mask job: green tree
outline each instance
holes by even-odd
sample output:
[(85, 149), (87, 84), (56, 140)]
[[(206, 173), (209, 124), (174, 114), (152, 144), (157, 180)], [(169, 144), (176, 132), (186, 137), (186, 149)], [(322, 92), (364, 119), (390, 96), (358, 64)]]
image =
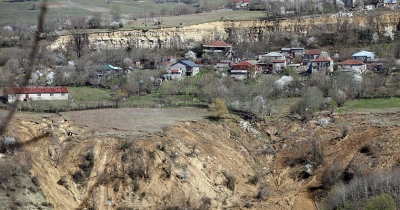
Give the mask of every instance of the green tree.
[(228, 108), (224, 99), (219, 98), (215, 98), (213, 101), (212, 105), (211, 103), (210, 110), (214, 113), (217, 118), (221, 118), (223, 115), (228, 114), (229, 114)]
[(378, 196), (377, 196), (372, 200), (365, 206), (365, 210), (396, 210), (396, 205), (392, 197), (388, 194), (383, 194)]

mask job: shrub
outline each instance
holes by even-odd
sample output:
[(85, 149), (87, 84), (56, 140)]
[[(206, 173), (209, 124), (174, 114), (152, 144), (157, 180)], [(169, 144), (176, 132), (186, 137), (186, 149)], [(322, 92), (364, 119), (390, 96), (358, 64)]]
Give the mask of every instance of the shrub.
[(249, 178), (249, 183), (255, 185), (258, 183), (261, 176), (260, 174), (256, 174), (250, 177)]
[(365, 210), (396, 210), (396, 205), (393, 199), (390, 195), (385, 193), (386, 194), (384, 194), (377, 196), (372, 200), (365, 206)]
[(215, 117), (220, 118), (224, 115), (229, 114), (229, 113), (225, 100), (220, 98), (215, 98), (212, 103), (210, 107), (210, 110), (214, 113)]
[(227, 188), (231, 190), (232, 191), (236, 190), (235, 189), (236, 181), (236, 177), (233, 176), (229, 174), (225, 171), (223, 171), (222, 174), (224, 175), (227, 180), (226, 184)]
[(76, 183), (83, 183), (85, 180), (85, 176), (82, 170), (79, 170), (75, 172), (72, 176), (73, 181)]
[(262, 200), (266, 198), (270, 195), (271, 195), (273, 191), (272, 190), (268, 184), (266, 183), (262, 183), (264, 184), (261, 184), (258, 190), (258, 192), (256, 198)]
[(322, 127), (326, 126), (329, 122), (327, 118), (322, 118), (318, 120), (318, 124)]
[(61, 185), (65, 185), (67, 183), (66, 178), (65, 176), (61, 176), (61, 177), (57, 183), (57, 184)]
[(35, 186), (39, 186), (40, 184), (39, 180), (37, 176), (34, 176), (34, 178), (33, 176), (31, 180), (32, 182)]

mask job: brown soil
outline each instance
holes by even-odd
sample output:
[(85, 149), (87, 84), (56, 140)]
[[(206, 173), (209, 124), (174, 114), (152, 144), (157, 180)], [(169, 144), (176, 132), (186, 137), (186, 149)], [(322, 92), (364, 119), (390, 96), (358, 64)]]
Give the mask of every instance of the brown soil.
[[(316, 121), (304, 123), (288, 117), (272, 118), (244, 129), (239, 122), (229, 119), (214, 122), (203, 118), (208, 115), (205, 110), (193, 109), (110, 109), (63, 113), (62, 117), (55, 115), (20, 114), (15, 117), (7, 135), (13, 136), (24, 142), (25, 147), (32, 155), (32, 173), (39, 177), (42, 190), (48, 202), (52, 203), (56, 209), (71, 209), (78, 208), (115, 209), (119, 207), (138, 209), (164, 209), (168, 207), (187, 207), (191, 209), (244, 209), (251, 206), (255, 209), (315, 209), (319, 202), (314, 202), (314, 198), (323, 192), (321, 180), (326, 169), (336, 163), (341, 173), (350, 165), (364, 170), (388, 169), (399, 164), (400, 155), (399, 148), (400, 144), (399, 113), (387, 113), (331, 115), (322, 112), (316, 119), (327, 118), (330, 123), (322, 128)], [(324, 159), (314, 170), (311, 176), (305, 177), (303, 172), (306, 162), (301, 162), (301, 157), (312, 161), (311, 149), (313, 140), (319, 140), (318, 148), (325, 154)], [(93, 154), (93, 167), (83, 181), (75, 182), (72, 176), (82, 169), (88, 154)], [(263, 200), (256, 196), (263, 186), (267, 193)], [(63, 185), (57, 184), (62, 176), (66, 181)], [(369, 149), (368, 153), (361, 149), (367, 145)], [(255, 182), (251, 183), (254, 177), (260, 178)], [(252, 128), (262, 132), (254, 133)]]

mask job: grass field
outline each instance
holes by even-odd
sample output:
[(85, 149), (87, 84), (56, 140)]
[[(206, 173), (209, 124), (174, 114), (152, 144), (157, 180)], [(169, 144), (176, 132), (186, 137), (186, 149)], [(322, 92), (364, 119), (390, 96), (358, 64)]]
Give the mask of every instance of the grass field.
[[(46, 20), (54, 20), (58, 18), (65, 20), (74, 15), (86, 15), (90, 16), (94, 14), (94, 12), (100, 12), (105, 19), (110, 18), (109, 12), (110, 6), (106, 4), (104, 0), (83, 0), (79, 1), (75, 0), (67, 1), (60, 1), (50, 0), (48, 4), (49, 6), (46, 15)], [(183, 26), (198, 24), (221, 20), (259, 20), (265, 18), (265, 13), (258, 11), (226, 11), (224, 12), (208, 12), (196, 14), (175, 16), (162, 17), (162, 27), (177, 27), (182, 23)], [(121, 9), (123, 18), (127, 20), (133, 19), (133, 17), (137, 18), (137, 21), (128, 21), (123, 29), (143, 28), (145, 24), (141, 24), (144, 20), (145, 10), (147, 13), (147, 17), (150, 17), (150, 13), (154, 13), (158, 17), (159, 12), (164, 8), (168, 10), (172, 10), (178, 5), (174, 3), (156, 4), (153, 0), (149, 0), (145, 1), (114, 1)], [(34, 2), (30, 1), (22, 2), (10, 2), (0, 1), (0, 25), (15, 23), (19, 23), (36, 24), (38, 15), (40, 11), (39, 6), (34, 10), (29, 10), (34, 3), (38, 4), (41, 2)], [(152, 18), (148, 18), (149, 22), (147, 28), (157, 28), (158, 26), (154, 24)]]
[(376, 99), (372, 99), (354, 100), (346, 102), (345, 102), (344, 106), (345, 107), (339, 108), (335, 111), (339, 113), (360, 112), (374, 112), (399, 111), (400, 109), (400, 98), (378, 98)]

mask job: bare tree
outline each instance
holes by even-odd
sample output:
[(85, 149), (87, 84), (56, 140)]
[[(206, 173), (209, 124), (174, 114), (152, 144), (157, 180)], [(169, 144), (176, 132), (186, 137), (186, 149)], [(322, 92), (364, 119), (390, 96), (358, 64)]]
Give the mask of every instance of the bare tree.
[(88, 27), (88, 25), (86, 21), (86, 17), (82, 16), (76, 16), (70, 19), (71, 24), (67, 27), (71, 35), (72, 39), (70, 45), (73, 51), (76, 52), (76, 56), (79, 58), (82, 57), (82, 56), (87, 48), (89, 43), (88, 40), (89, 35), (87, 31)]
[(112, 18), (112, 20), (117, 21), (115, 22), (119, 22), (122, 18), (122, 14), (121, 7), (119, 5), (115, 4), (113, 4), (110, 10), (110, 14)]

